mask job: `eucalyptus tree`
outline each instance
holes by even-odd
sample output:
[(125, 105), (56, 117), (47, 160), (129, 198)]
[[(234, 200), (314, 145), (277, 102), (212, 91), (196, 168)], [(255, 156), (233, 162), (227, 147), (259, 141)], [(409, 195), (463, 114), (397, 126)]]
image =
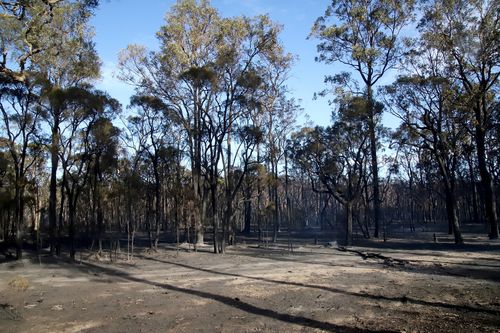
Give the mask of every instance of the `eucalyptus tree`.
[(57, 175), (59, 167), (59, 138), (62, 125), (71, 118), (72, 109), (68, 105), (72, 103), (72, 92), (76, 91), (75, 87), (85, 83), (90, 82), (98, 77), (100, 66), (99, 60), (91, 40), (92, 36), (88, 28), (89, 12), (82, 9), (79, 3), (61, 4), (53, 10), (54, 14), (49, 26), (52, 30), (51, 38), (56, 39), (59, 43), (56, 48), (48, 50), (43, 53), (33, 56), (34, 68), (44, 78), (45, 82), (41, 97), (44, 118), (50, 129), (50, 147), (51, 167), (49, 205), (49, 233), (51, 240), (51, 253), (54, 253), (56, 246), (55, 237), (57, 226)]
[[(398, 130), (402, 133), (399, 144), (404, 145), (413, 145), (429, 152), (435, 160), (440, 175), (440, 179), (444, 189), (445, 200), (449, 229), (449, 234), (453, 233), (455, 237), (455, 243), (459, 244), (463, 243), (458, 216), (457, 195), (457, 182), (459, 163), (462, 148), (461, 143), (466, 135), (465, 130), (461, 129), (459, 124), (454, 123), (452, 119), (453, 115), (453, 111), (445, 108), (439, 108), (435, 110), (423, 108), (418, 110), (425, 102), (421, 104), (401, 107), (401, 103), (397, 105), (399, 116), (403, 119), (403, 123)], [(395, 99), (401, 97), (402, 92), (415, 96), (415, 85), (408, 82), (404, 83), (399, 81), (396, 89), (400, 92), (391, 97)], [(433, 83), (428, 83), (427, 87), (419, 90), (416, 94), (424, 94), (429, 92)], [(418, 140), (410, 140), (408, 136), (417, 136)], [(417, 111), (410, 111), (415, 108)], [(425, 93), (421, 90), (427, 90)]]
[[(45, 46), (39, 43), (40, 36), (43, 36), (45, 25), (51, 22), (54, 6), (51, 2), (47, 1), (2, 1), (0, 4), (0, 48), (2, 56), (0, 63), (0, 81), (2, 84), (15, 82), (22, 83), (26, 81), (25, 71), (29, 65), (30, 58), (35, 55), (43, 51)], [(53, 1), (56, 3), (60, 1)]]
[[(112, 124), (112, 118), (114, 114), (99, 115), (91, 128), (89, 139), (90, 151), (91, 155), (89, 168), (91, 168), (90, 180), (89, 184), (92, 188), (92, 198), (91, 196), (92, 210), (93, 240), (98, 242), (99, 252), (102, 252), (102, 237), (104, 230), (104, 206), (107, 200), (106, 199), (109, 193), (105, 194), (105, 189), (109, 187), (110, 180), (118, 166), (118, 155), (120, 130)], [(118, 105), (113, 105), (114, 110), (118, 111)]]
[[(229, 233), (228, 229), (231, 229), (231, 236), (230, 245), (234, 245), (236, 229), (234, 222), (235, 214), (234, 203), (238, 194), (243, 187), (245, 180), (250, 177), (256, 163), (254, 156), (254, 152), (263, 136), (262, 129), (252, 124), (239, 126), (235, 133), (235, 140), (238, 144), (233, 161), (227, 161), (233, 164), (230, 168), (224, 168), (228, 171), (224, 175), (225, 208), (223, 218), (223, 230), (220, 247), (220, 252), (224, 254), (225, 250), (226, 239)], [(237, 166), (235, 162), (238, 158), (239, 162)]]
[(175, 4), (166, 16), (166, 23), (157, 34), (161, 45), (161, 52), (147, 52), (143, 46), (131, 45), (120, 55), (121, 78), (126, 81), (136, 86), (138, 93), (145, 95), (152, 95), (159, 98), (176, 112), (181, 123), (189, 151), (192, 175), (192, 186), (194, 195), (196, 214), (196, 225), (198, 233), (198, 241), (203, 243), (203, 211), (202, 207), (203, 195), (202, 160), (203, 126), (202, 119), (203, 115), (209, 115), (213, 104), (213, 93), (211, 88), (214, 76), (209, 69), (211, 64), (216, 63), (216, 46), (221, 37), (217, 28), (220, 23), (220, 19), (216, 10), (208, 5), (208, 1), (203, 1), (199, 4), (195, 1), (180, 1)]
[(492, 126), (491, 120), (493, 111), (498, 104), (498, 79), (500, 74), (499, 67), (500, 62), (498, 45), (500, 45), (500, 3), (495, 0), (475, 0), (471, 1), (457, 0), (449, 1), (435, 0), (424, 7), (424, 16), (420, 24), (420, 29), (423, 39), (428, 46), (441, 51), (446, 55), (448, 69), (452, 77), (460, 83), (467, 99), (464, 104), (470, 111), (470, 126), (473, 130), (477, 160), (485, 204), (485, 214), (490, 227), (489, 237), (493, 239), (498, 238), (498, 220), (493, 182), (491, 173), (488, 167), (488, 155), (486, 139)]
[[(74, 259), (75, 253), (76, 219), (77, 207), (78, 201), (83, 190), (88, 183), (90, 175), (92, 171), (91, 163), (94, 152), (92, 148), (92, 132), (99, 120), (103, 117), (110, 116), (119, 110), (120, 104), (103, 92), (86, 87), (71, 89), (71, 95), (67, 97), (71, 102), (68, 107), (72, 109), (71, 115), (67, 120), (62, 128), (59, 137), (60, 148), (59, 155), (62, 166), (62, 180), (63, 192), (67, 198), (68, 215), (68, 233), (70, 240), (70, 257)], [(60, 204), (62, 212), (64, 204), (64, 196)], [(61, 225), (59, 228), (59, 235), (63, 234)], [(60, 223), (62, 226), (62, 217), (60, 217)]]
[(36, 85), (32, 85), (23, 83), (16, 83), (0, 86), (0, 109), (2, 120), (1, 129), (5, 136), (5, 145), (14, 170), (14, 181), (13, 179), (14, 191), (15, 212), (13, 226), (16, 245), (16, 255), (17, 259), (22, 259), (22, 250), (25, 204), (25, 190), (28, 183), (29, 173), (30, 168), (34, 166), (41, 155), (41, 144), (39, 137), (41, 131), (40, 126), (40, 113), (37, 107), (37, 103), (38, 97), (36, 93)]
[(392, 135), (393, 143), (391, 143), (391, 148), (398, 148), (394, 158), (393, 169), (398, 176), (402, 184), (407, 191), (406, 195), (401, 195), (401, 192), (397, 193), (398, 197), (404, 197), (404, 200), (408, 202), (408, 207), (397, 206), (397, 208), (402, 215), (408, 220), (410, 229), (411, 231), (415, 231), (415, 224), (417, 213), (417, 209), (419, 194), (420, 190), (418, 186), (418, 167), (421, 148), (416, 144), (408, 144), (408, 138), (411, 141), (417, 141), (414, 137), (403, 131), (396, 131)]
[(99, 0), (8, 0), (0, 2), (0, 83), (22, 83), (29, 79), (33, 58), (42, 56), (46, 53), (55, 53), (64, 44), (64, 40), (60, 38), (61, 34), (53, 24), (60, 16), (60, 9), (68, 6), (76, 7), (80, 15), (87, 16), (98, 4)]
[[(230, 77), (224, 78), (226, 91), (231, 91), (232, 97), (225, 97), (228, 113), (228, 119), (223, 122), (228, 124), (228, 131), (224, 144), (224, 183), (225, 201), (224, 227), (232, 225), (233, 213), (233, 202), (242, 184), (242, 180), (247, 176), (250, 162), (255, 163), (260, 161), (253, 161), (253, 153), (279, 126), (285, 127), (285, 118), (292, 124), (295, 115), (294, 110), (288, 103), (285, 84), (293, 59), (291, 55), (284, 52), (277, 39), (280, 28), (272, 24), (266, 16), (252, 19), (244, 18), (234, 20), (234, 24), (242, 25), (243, 29), (239, 34), (241, 40), (238, 52), (240, 56), (238, 62), (231, 65), (232, 70), (221, 68), (222, 73), (232, 73)], [(232, 140), (238, 143), (236, 153), (232, 153)], [(234, 172), (237, 157), (239, 158), (238, 172)], [(284, 134), (280, 132), (279, 142), (284, 141)], [(273, 162), (277, 162), (280, 157), (274, 154)], [(269, 126), (271, 120), (275, 120), (275, 127)], [(268, 158), (272, 151), (268, 148)], [(228, 105), (227, 100), (233, 101)], [(237, 140), (231, 139), (232, 135)], [(225, 238), (223, 234), (223, 243)]]
[[(155, 227), (154, 240), (152, 237), (150, 246), (156, 249), (158, 244), (161, 225), (164, 219), (162, 203), (164, 199), (162, 190), (165, 176), (161, 170), (165, 170), (163, 161), (166, 157), (167, 147), (173, 144), (172, 140), (175, 136), (173, 135), (174, 127), (172, 122), (172, 118), (169, 114), (169, 108), (160, 100), (154, 97), (148, 96), (132, 96), (130, 105), (138, 110), (137, 115), (129, 117), (129, 126), (132, 135), (138, 138), (139, 146), (139, 153), (147, 162), (151, 166), (151, 170), (153, 177), (154, 201), (154, 217)], [(152, 235), (152, 228), (149, 228), (150, 235)]]
[[(296, 118), (301, 109), (294, 99), (289, 99), (283, 90), (276, 98), (272, 106), (266, 113), (267, 116), (265, 121), (266, 137), (265, 145), (267, 149), (267, 160), (269, 164), (269, 173), (270, 177), (269, 186), (269, 196), (273, 203), (273, 241), (276, 242), (281, 220), (279, 213), (281, 205), (279, 201), (279, 175), (280, 165), (283, 161), (287, 162), (286, 157), (288, 141), (292, 132), (295, 128), (295, 124)], [(285, 173), (288, 171), (285, 167)]]
[(264, 73), (264, 91), (261, 100), (261, 106), (263, 110), (262, 118), (258, 123), (262, 123), (265, 133), (265, 138), (263, 145), (266, 150), (265, 154), (265, 159), (268, 164), (268, 173), (270, 177), (268, 182), (269, 190), (269, 196), (272, 201), (273, 213), (273, 241), (276, 242), (280, 225), (279, 206), (279, 165), (285, 156), (286, 152), (285, 148), (290, 135), (294, 129), (296, 118), (301, 109), (294, 99), (289, 98), (286, 83), (289, 76), (289, 72), (294, 60), (292, 55), (288, 54), (278, 59), (274, 59), (267, 64)]
[(37, 119), (44, 118), (49, 125), (51, 133), (50, 147), (51, 163), (51, 174), (49, 204), (49, 231), (51, 239), (51, 253), (55, 250), (57, 191), (57, 176), (59, 163), (61, 126), (71, 127), (73, 115), (68, 115), (68, 110), (72, 110), (77, 91), (85, 84), (98, 76), (99, 62), (91, 40), (92, 34), (88, 26), (88, 20), (98, 4), (98, 0), (39, 0), (17, 1), (1, 1), (0, 8), (0, 48), (2, 55), (0, 62), (0, 83), (2, 87), (23, 85), (33, 87), (31, 96), (36, 95), (39, 105), (34, 109), (37, 113)]
[[(368, 104), (365, 117), (359, 120), (365, 122), (368, 126), (367, 130), (370, 136), (371, 171), (372, 175), (375, 231), (373, 236), (378, 237), (379, 231), (381, 197), (379, 179), (379, 168), (377, 154), (378, 147), (377, 126), (380, 122), (380, 116), (377, 112), (373, 89), (386, 73), (397, 66), (399, 61), (404, 54), (404, 48), (402, 36), (402, 30), (413, 21), (414, 0), (357, 0), (353, 1), (341, 0), (333, 0), (327, 8), (323, 17), (318, 17), (312, 29), (311, 36), (317, 38), (321, 41), (317, 47), (319, 55), (315, 60), (329, 64), (341, 64), (358, 74), (365, 87), (363, 92)], [(350, 78), (350, 74), (344, 72), (338, 75), (326, 76), (325, 81), (334, 85), (343, 84), (345, 79)]]
[[(456, 184), (459, 160), (463, 153), (464, 146), (468, 139), (467, 129), (461, 124), (460, 90), (447, 77), (447, 73), (443, 71), (443, 54), (433, 49), (420, 51), (408, 58), (407, 64), (411, 71), (408, 77), (401, 77), (392, 85), (386, 88), (385, 91), (391, 112), (403, 122), (399, 130), (404, 133), (400, 143), (404, 145), (415, 145), (429, 151), (436, 160), (445, 192), (447, 212), (450, 230), (455, 236), (455, 243), (459, 244), (463, 242), (458, 219), (456, 191)], [(413, 141), (409, 138), (419, 138)]]
[(304, 128), (294, 136), (292, 148), (292, 156), (294, 163), (308, 174), (315, 192), (324, 193), (332, 196), (344, 207), (346, 215), (346, 245), (352, 245), (353, 222), (353, 210), (362, 193), (363, 185), (363, 174), (367, 172), (365, 162), (368, 156), (369, 142), (366, 123), (359, 120), (360, 115), (367, 106), (367, 100), (360, 98), (352, 98), (341, 103), (339, 115), (334, 117), (334, 123), (328, 127)]
[[(261, 79), (260, 70), (265, 61), (277, 61), (283, 57), (283, 50), (278, 40), (279, 27), (272, 23), (267, 16), (226, 18), (221, 18), (217, 11), (206, 1), (183, 0), (176, 3), (166, 17), (166, 23), (157, 34), (162, 48), (159, 52), (148, 52), (141, 46), (129, 46), (120, 56), (121, 78), (135, 86), (140, 94), (156, 96), (174, 113), (183, 131), (183, 139), (186, 143), (192, 176), (197, 234), (197, 242), (203, 242), (204, 221), (209, 217), (208, 204), (212, 200), (212, 207), (217, 206), (217, 196), (209, 193), (217, 193), (217, 182), (221, 172), (230, 175), (235, 162), (234, 156), (233, 137), (239, 123), (249, 111), (247, 107), (241, 103), (248, 91), (257, 88)], [(234, 184), (225, 184), (227, 200), (234, 188)], [(229, 209), (232, 199), (225, 203)], [(224, 164), (222, 171), (219, 167), (223, 160)], [(215, 222), (213, 207), (212, 216)]]
[(141, 216), (145, 206), (144, 202), (145, 194), (147, 190), (147, 184), (140, 174), (140, 162), (138, 154), (135, 154), (131, 157), (127, 156), (118, 160), (118, 176), (113, 187), (117, 194), (121, 202), (126, 207), (120, 207), (120, 208), (125, 219), (125, 227), (127, 234), (127, 259), (129, 260), (133, 258), (134, 252), (135, 236), (140, 224)]
[[(251, 233), (252, 227), (252, 223), (254, 219), (255, 214), (254, 203), (254, 199), (256, 191), (257, 176), (258, 164), (255, 159), (255, 163), (249, 169), (246, 176), (244, 177), (242, 186), (244, 211), (243, 210), (243, 214), (244, 224), (243, 233), (247, 235)], [(255, 148), (257, 149), (258, 144)]]

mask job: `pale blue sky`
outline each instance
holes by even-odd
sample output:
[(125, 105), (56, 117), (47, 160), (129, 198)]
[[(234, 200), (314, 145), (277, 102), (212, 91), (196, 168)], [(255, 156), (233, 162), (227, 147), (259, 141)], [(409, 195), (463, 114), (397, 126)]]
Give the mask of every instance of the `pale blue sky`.
[[(316, 54), (316, 41), (306, 39), (316, 18), (322, 15), (330, 0), (212, 0), (212, 6), (218, 9), (222, 16), (231, 16), (244, 15), (251, 16), (268, 13), (273, 21), (283, 25), (283, 31), (280, 37), (287, 51), (299, 57), (292, 69), (288, 85), (294, 98), (300, 99), (305, 112), (315, 124), (326, 125), (330, 122), (331, 108), (324, 97), (313, 101), (313, 94), (322, 90), (325, 86), (323, 82), (325, 74), (331, 74), (339, 70), (334, 66), (328, 66), (313, 61)], [(98, 51), (103, 63), (103, 78), (98, 87), (106, 91), (126, 106), (133, 89), (112, 76), (115, 71), (119, 51), (123, 49), (129, 44), (141, 44), (153, 49), (157, 47), (156, 33), (164, 23), (164, 17), (175, 0), (113, 0), (102, 1), (92, 21), (95, 28), (95, 40)]]

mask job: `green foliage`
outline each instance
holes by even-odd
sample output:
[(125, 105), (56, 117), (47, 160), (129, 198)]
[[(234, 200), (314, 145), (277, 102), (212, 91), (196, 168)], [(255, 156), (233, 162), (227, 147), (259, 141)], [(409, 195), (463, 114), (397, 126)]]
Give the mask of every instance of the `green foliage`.
[(120, 130), (115, 126), (109, 118), (101, 117), (97, 119), (92, 128), (92, 150), (94, 151), (95, 157), (100, 159), (100, 167), (103, 172), (108, 171), (112, 173), (117, 166), (119, 141)]
[[(60, 67), (66, 67), (66, 71), (93, 76), (97, 74), (98, 61), (94, 51), (86, 52), (94, 47), (88, 37), (91, 33), (86, 25), (92, 11), (97, 5), (99, 1), (79, 0), (58, 0), (54, 1), (31, 0), (27, 1), (16, 1), (2, 2), (0, 8), (0, 50), (3, 56), (0, 62), (0, 82), (26, 82), (26, 71), (32, 71), (49, 66), (60, 60)], [(53, 72), (46, 74), (63, 81), (64, 73)]]
[(328, 7), (324, 15), (316, 20), (310, 36), (320, 39), (317, 49), (319, 54), (316, 60), (327, 63), (339, 62), (349, 66), (359, 73), (364, 82), (371, 85), (375, 84), (384, 74), (387, 70), (395, 67), (405, 52), (401, 45), (400, 34), (401, 30), (414, 20), (413, 10), (415, 1), (411, 0), (400, 1), (388, 0), (378, 0), (374, 1), (364, 0), (349, 1), (335, 0)]
[(198, 87), (207, 86), (205, 85), (216, 87), (217, 85), (217, 76), (213, 69), (208, 66), (204, 66), (199, 68), (197, 67), (192, 67), (187, 70), (180, 75), (181, 79), (190, 81), (194, 86)]
[(442, 1), (438, 0), (424, 6), (424, 16), (419, 26), (422, 37), (422, 43), (428, 48), (434, 49), (441, 53), (444, 58), (447, 71), (450, 77), (455, 77), (459, 79), (464, 91), (469, 96), (471, 109), (477, 102), (482, 109), (482, 116), (478, 115), (473, 120), (484, 129), (488, 129), (489, 116), (492, 112), (498, 90), (498, 79), (500, 75), (499, 67), (500, 63), (498, 44), (500, 46), (500, 5), (498, 1), (464, 1), (460, 0)]

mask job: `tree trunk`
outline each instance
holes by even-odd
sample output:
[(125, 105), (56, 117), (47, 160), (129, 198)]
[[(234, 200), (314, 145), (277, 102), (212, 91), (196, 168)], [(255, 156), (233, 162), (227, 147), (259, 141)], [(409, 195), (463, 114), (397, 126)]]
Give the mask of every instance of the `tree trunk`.
[(94, 202), (96, 213), (95, 217), (96, 219), (97, 228), (96, 229), (99, 252), (99, 254), (103, 252), (103, 248), (102, 241), (103, 243), (104, 223), (104, 214), (102, 205), (102, 201), (100, 189), (101, 178), (100, 176), (101, 172), (100, 167), (100, 157), (98, 154), (95, 159), (94, 172), (94, 192), (93, 197), (95, 202)]
[(155, 215), (154, 213), (155, 219), (155, 224), (154, 245), (154, 249), (157, 250), (158, 245), (159, 241), (160, 231), (162, 220), (162, 207), (161, 202), (162, 204), (161, 185), (161, 180), (158, 168), (158, 164), (157, 157), (153, 157), (154, 162), (153, 165), (154, 169), (155, 185)]
[[(23, 198), (24, 192), (21, 188), (16, 188), (16, 207), (15, 228), (15, 232), (16, 254), (16, 259), (21, 261), (22, 257), (23, 239), (23, 234), (24, 210), (24, 202)], [(20, 185), (16, 185), (16, 187), (18, 186)]]
[(147, 197), (148, 203), (147, 201), (147, 205), (146, 218), (145, 216), (148, 234), (149, 248), (151, 251), (153, 248), (153, 232), (152, 227), (153, 229), (151, 216), (152, 214), (152, 204), (153, 206), (152, 200), (153, 200), (149, 194)]
[(49, 195), (49, 227), (50, 249), (50, 254), (54, 255), (56, 251), (56, 247), (57, 211), (57, 173), (59, 157), (58, 153), (59, 141), (58, 129), (59, 127), (59, 118), (55, 116), (54, 123), (52, 130), (51, 145), (51, 169)]
[(273, 243), (276, 243), (278, 239), (278, 234), (280, 227), (279, 205), (278, 190), (278, 179), (277, 162), (271, 162), (271, 168), (273, 177), (273, 181), (271, 187), (271, 199), (274, 205), (273, 216)]
[(454, 235), (455, 244), (463, 244), (463, 239), (461, 234), (457, 211), (457, 203), (453, 184), (450, 188), (447, 186), (445, 193), (446, 199), (446, 207), (449, 225), (451, 228)]
[(219, 252), (219, 235), (218, 228), (219, 230), (217, 215), (217, 203), (216, 199), (217, 193), (217, 185), (213, 183), (211, 190), (211, 215), (213, 231), (213, 244), (214, 254), (220, 253)]
[(196, 227), (196, 246), (199, 245), (204, 245), (204, 225), (206, 225), (202, 222), (205, 220), (205, 216), (207, 216), (208, 204), (206, 195), (203, 195), (202, 198), (201, 211), (198, 224)]
[(250, 234), (251, 230), (252, 214), (252, 203), (251, 194), (252, 196), (251, 186), (249, 186), (245, 191), (244, 212), (244, 226), (243, 233), (247, 235)]
[(368, 125), (370, 144), (371, 166), (372, 175), (373, 179), (373, 190), (374, 212), (374, 222), (375, 228), (374, 233), (374, 237), (377, 238), (379, 237), (380, 222), (380, 193), (378, 168), (377, 155), (377, 146), (375, 110), (374, 111), (373, 92), (371, 84), (367, 84), (367, 92), (368, 114)]
[(353, 231), (353, 204), (352, 202), (348, 202), (343, 206), (345, 206), (346, 214), (346, 243), (347, 247), (352, 245)]
[(485, 133), (482, 127), (481, 117), (479, 107), (476, 111), (476, 119), (475, 136), (478, 159), (478, 166), (481, 178), (481, 182), (485, 206), (485, 211), (486, 219), (490, 227), (489, 235), (490, 239), (498, 239), (499, 234), (497, 221), (496, 202), (492, 178), (487, 166), (485, 142)]
[(73, 261), (75, 258), (75, 252), (76, 254), (75, 245), (75, 220), (76, 209), (75, 205), (74, 200), (70, 194), (68, 204), (69, 231), (70, 251), (70, 257)]
[(61, 196), (59, 211), (57, 234), (56, 255), (59, 256), (61, 255), (62, 245), (62, 240), (63, 236), (62, 236), (64, 224), (64, 210), (65, 200), (66, 196), (64, 188), (66, 184), (66, 177), (64, 173), (63, 176), (60, 192)]

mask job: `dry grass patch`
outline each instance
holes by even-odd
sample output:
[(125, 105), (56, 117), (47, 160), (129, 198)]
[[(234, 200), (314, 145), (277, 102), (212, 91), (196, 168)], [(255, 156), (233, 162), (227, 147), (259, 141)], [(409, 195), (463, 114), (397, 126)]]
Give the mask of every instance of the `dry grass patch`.
[(16, 276), (9, 281), (8, 285), (13, 289), (19, 291), (24, 291), (28, 289), (29, 287), (29, 281), (25, 278), (21, 276)]

